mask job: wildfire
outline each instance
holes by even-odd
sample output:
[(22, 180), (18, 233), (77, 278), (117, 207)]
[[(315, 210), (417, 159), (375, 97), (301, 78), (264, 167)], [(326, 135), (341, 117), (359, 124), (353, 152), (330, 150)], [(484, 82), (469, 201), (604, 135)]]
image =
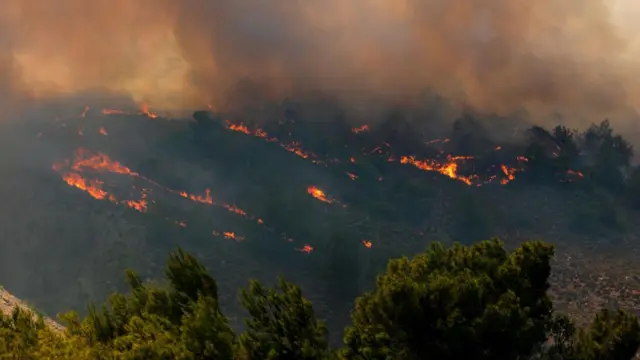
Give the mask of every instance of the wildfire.
[(213, 232), (212, 230), (212, 235), (215, 237), (221, 236), (225, 238), (225, 239), (229, 239), (239, 241), (241, 241), (245, 239), (244, 237), (238, 235), (234, 232), (228, 232), (230, 231), (223, 232), (221, 233), (215, 230)]
[(502, 173), (503, 172), (506, 177), (507, 178), (501, 178), (500, 183), (504, 185), (510, 182), (511, 181), (515, 180), (515, 173), (519, 170), (515, 168), (510, 168), (503, 164), (501, 166)]
[[(75, 171), (80, 172), (85, 169), (92, 169), (98, 171), (108, 172), (133, 176), (138, 176), (140, 175), (132, 170), (116, 161), (112, 160), (108, 155), (100, 153), (92, 154), (84, 148), (78, 148), (74, 155), (74, 160), (70, 168)], [(59, 162), (56, 166), (60, 166)]]
[[(484, 182), (478, 182), (478, 175), (465, 176), (458, 174), (459, 164), (467, 160), (474, 159), (470, 156), (456, 156), (448, 155), (445, 161), (434, 159), (429, 159), (419, 160), (412, 156), (400, 156), (398, 160), (403, 164), (410, 164), (423, 171), (433, 171), (438, 172), (448, 177), (469, 185), (481, 186), (489, 183), (498, 178), (494, 175)], [(324, 161), (319, 159), (312, 153), (303, 150), (302, 145), (295, 141), (290, 143), (278, 143), (282, 148), (304, 159), (310, 159), (313, 163), (326, 165), (341, 162), (337, 159), (332, 159), (328, 161)], [(244, 134), (263, 138), (271, 142), (280, 142), (277, 138), (269, 136), (264, 130), (260, 129), (252, 130), (243, 123), (234, 124), (226, 120), (228, 130), (239, 132)], [(398, 158), (388, 153), (391, 148), (390, 143), (384, 142), (383, 146), (379, 146), (369, 151), (364, 152), (365, 155), (374, 155), (374, 154), (387, 156), (386, 162), (397, 162)], [(500, 166), (505, 178), (500, 179), (500, 184), (506, 184), (515, 179), (515, 173), (522, 170), (514, 168), (510, 168), (503, 164)], [(452, 141), (448, 138), (428, 140), (425, 144), (445, 144)], [(352, 132), (357, 134), (370, 129), (368, 125), (352, 128)], [(317, 193), (315, 197), (322, 201), (329, 202), (333, 201)], [(347, 176), (354, 181), (358, 176), (353, 173), (347, 171)], [(526, 157), (520, 156), (516, 159), (521, 162), (528, 162)], [(351, 156), (348, 161), (353, 164), (357, 164), (356, 158)], [(493, 149), (498, 152), (502, 147), (498, 146)], [(378, 177), (378, 181), (382, 181), (382, 177)]]
[(75, 187), (88, 193), (92, 197), (99, 200), (107, 199), (112, 197), (109, 193), (102, 189), (103, 182), (98, 180), (89, 180), (84, 178), (80, 175), (76, 173), (70, 172), (62, 175), (62, 179), (69, 185)]
[(90, 107), (89, 106), (85, 106), (81, 114), (80, 113), (80, 118), (85, 118), (86, 116), (86, 115), (90, 109)]
[(122, 110), (116, 109), (108, 109), (106, 108), (101, 110), (104, 115), (124, 115), (131, 114), (127, 112)]
[(227, 129), (245, 134), (254, 136), (262, 138), (270, 142), (278, 142), (280, 146), (287, 151), (293, 153), (301, 158), (306, 159), (313, 158), (312, 162), (319, 164), (324, 162), (317, 159), (317, 158), (314, 154), (306, 152), (301, 146), (299, 142), (295, 142), (285, 143), (281, 142), (275, 137), (270, 137), (268, 133), (261, 129), (250, 130), (247, 126), (242, 123), (234, 124), (227, 120), (226, 122), (227, 126)]
[[(264, 221), (260, 218), (249, 214), (244, 210), (234, 205), (214, 202), (210, 189), (205, 189), (204, 195), (192, 194), (163, 186), (156, 182), (134, 171), (122, 164), (112, 159), (107, 155), (102, 153), (97, 153), (93, 154), (83, 148), (78, 148), (75, 153), (72, 161), (67, 160), (56, 163), (52, 166), (54, 170), (61, 173), (64, 181), (70, 185), (85, 191), (93, 197), (97, 199), (108, 199), (115, 203), (122, 203), (141, 212), (145, 212), (148, 205), (147, 195), (144, 192), (141, 200), (126, 200), (121, 202), (117, 201), (115, 197), (102, 189), (102, 182), (97, 180), (93, 181), (89, 181), (83, 178), (80, 173), (86, 170), (123, 175), (126, 175), (140, 179), (152, 185), (156, 186), (169, 193), (174, 194), (194, 202), (210, 205), (221, 206), (230, 212), (255, 221), (260, 225), (264, 225)], [(68, 168), (70, 171), (64, 171)]]
[(158, 115), (154, 113), (149, 111), (149, 108), (146, 102), (143, 102), (141, 105), (141, 113), (149, 118), (153, 119), (158, 117)]
[(306, 244), (301, 248), (295, 250), (306, 253), (310, 253), (314, 251), (314, 249), (311, 245), (307, 244)]
[[(92, 197), (98, 200), (107, 200), (115, 204), (122, 204), (131, 208), (139, 212), (146, 212), (148, 203), (146, 199), (147, 195), (147, 192), (143, 192), (140, 200), (128, 200), (118, 201), (115, 195), (112, 194), (103, 189), (103, 181), (86, 179), (76, 172), (66, 172), (61, 174), (62, 178), (68, 185), (84, 191)], [(53, 170), (60, 171), (62, 167), (61, 165), (55, 166), (54, 164)]]
[[(213, 205), (213, 200), (211, 196), (211, 190), (209, 189), (205, 189), (205, 194), (203, 197), (202, 195), (190, 194), (186, 192), (182, 191), (176, 193), (180, 196), (184, 198), (196, 202), (211, 205)], [(174, 192), (173, 190), (167, 189), (170, 192)]]
[(140, 106), (140, 112), (138, 113), (126, 111), (118, 109), (113, 109), (105, 108), (101, 110), (104, 115), (142, 115), (152, 119), (158, 118), (158, 115), (155, 113), (150, 111), (147, 103), (143, 102)]
[(363, 240), (362, 243), (366, 248), (370, 248), (372, 247), (372, 243), (371, 241)]
[(147, 193), (143, 191), (141, 199), (136, 201), (134, 200), (125, 200), (124, 202), (127, 206), (136, 210), (139, 212), (143, 213), (147, 211), (148, 203), (149, 202), (145, 199), (147, 198)]
[(426, 160), (416, 160), (414, 156), (402, 156), (400, 160), (401, 164), (410, 164), (424, 171), (435, 171), (451, 178), (462, 182), (468, 185), (472, 185), (473, 183), (474, 176), (462, 176), (457, 174), (458, 166), (458, 161), (468, 160), (468, 157), (459, 157), (447, 156), (447, 163), (441, 163), (435, 160), (428, 159)]
[(108, 134), (105, 128), (104, 127), (100, 127), (99, 132), (99, 134), (104, 135), (102, 136), (107, 136)]
[(336, 200), (329, 199), (326, 195), (325, 192), (318, 188), (314, 186), (308, 186), (307, 190), (308, 194), (321, 201), (327, 203), (332, 203)]
[(369, 131), (369, 126), (365, 124), (359, 127), (353, 128), (352, 131), (355, 135), (356, 134), (363, 132)]

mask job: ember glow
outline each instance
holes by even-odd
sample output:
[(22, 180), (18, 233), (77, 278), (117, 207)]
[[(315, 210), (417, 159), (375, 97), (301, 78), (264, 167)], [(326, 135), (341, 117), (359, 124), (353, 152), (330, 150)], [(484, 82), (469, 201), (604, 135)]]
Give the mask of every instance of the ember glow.
[(300, 248), (295, 250), (306, 253), (312, 253), (314, 251), (314, 247), (308, 244), (307, 244)]
[(151, 119), (158, 118), (158, 115), (150, 110), (148, 104), (144, 102), (140, 104), (140, 111), (138, 112), (127, 111), (119, 109), (105, 108), (101, 110), (104, 115), (140, 115), (145, 116)]
[(307, 189), (308, 194), (320, 201), (327, 203), (331, 203), (335, 202), (335, 201), (328, 198), (327, 197), (324, 191), (314, 186), (309, 186)]
[(369, 126), (365, 124), (359, 127), (353, 128), (352, 131), (353, 133), (357, 134), (362, 132), (369, 131)]

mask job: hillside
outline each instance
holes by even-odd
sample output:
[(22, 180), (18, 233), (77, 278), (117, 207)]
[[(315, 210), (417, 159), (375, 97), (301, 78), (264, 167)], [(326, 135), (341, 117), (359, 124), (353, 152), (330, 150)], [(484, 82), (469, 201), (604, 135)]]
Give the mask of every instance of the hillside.
[[(17, 298), (4, 289), (0, 289), (0, 314), (8, 316), (13, 312), (16, 307), (26, 310), (30, 311), (34, 311), (34, 310)], [(61, 331), (65, 328), (59, 324), (55, 321), (50, 318), (45, 318), (45, 323), (51, 328), (57, 331)]]
[[(355, 296), (368, 289), (389, 258), (421, 252), (430, 241), (475, 241), (499, 235), (511, 248), (529, 239), (544, 239), (558, 246), (552, 275), (553, 293), (558, 309), (585, 320), (601, 305), (640, 311), (638, 267), (640, 214), (628, 203), (631, 193), (623, 186), (601, 173), (616, 174), (594, 166), (587, 153), (573, 154), (567, 146), (558, 156), (552, 155), (561, 138), (541, 128), (512, 138), (504, 135), (514, 132), (499, 121), (463, 119), (455, 124), (431, 124), (425, 128), (396, 115), (379, 124), (354, 124), (329, 114), (326, 121), (280, 105), (250, 113), (227, 114), (197, 113), (195, 119), (171, 119), (145, 111), (90, 108), (71, 117), (40, 119), (18, 125), (6, 125), (2, 169), (7, 176), (0, 186), (5, 205), (0, 227), (5, 233), (0, 264), (0, 284), (51, 315), (68, 308), (81, 308), (90, 300), (100, 301), (113, 291), (123, 289), (122, 269), (131, 267), (147, 279), (157, 279), (166, 254), (176, 243), (195, 254), (219, 280), (222, 304), (235, 327), (242, 312), (235, 300), (235, 291), (253, 277), (270, 284), (281, 274), (301, 286), (322, 317), (332, 326), (341, 329)], [(614, 166), (616, 172), (632, 173), (632, 166)]]

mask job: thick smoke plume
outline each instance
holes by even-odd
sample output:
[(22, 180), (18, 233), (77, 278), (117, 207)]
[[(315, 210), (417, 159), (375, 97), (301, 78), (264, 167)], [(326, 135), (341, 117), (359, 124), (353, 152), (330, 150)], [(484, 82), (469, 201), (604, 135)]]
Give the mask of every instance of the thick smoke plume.
[(158, 107), (182, 107), (210, 105), (225, 108), (238, 83), (248, 79), (259, 85), (252, 97), (281, 98), (322, 91), (347, 102), (373, 98), (392, 102), (405, 101), (426, 88), (478, 110), (502, 113), (523, 108), (548, 111), (580, 111), (593, 115), (640, 108), (640, 63), (637, 31), (625, 21), (640, 7), (629, 0), (548, 0), (526, 1), (504, 0), (308, 0), (304, 1), (230, 0), (4, 0), (0, 6), (0, 106), (19, 104), (20, 100), (72, 95), (88, 90), (131, 95), (136, 101), (147, 101)]

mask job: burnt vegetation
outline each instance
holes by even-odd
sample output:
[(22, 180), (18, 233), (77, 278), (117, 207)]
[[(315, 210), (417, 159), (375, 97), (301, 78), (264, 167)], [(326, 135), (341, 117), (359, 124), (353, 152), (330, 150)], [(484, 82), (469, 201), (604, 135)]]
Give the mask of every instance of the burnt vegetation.
[[(230, 113), (197, 111), (188, 122), (141, 115), (88, 113), (86, 118), (27, 125), (27, 132), (44, 134), (28, 141), (26, 147), (52, 142), (58, 150), (47, 155), (46, 171), (81, 148), (105, 154), (138, 175), (106, 174), (99, 169), (84, 169), (77, 174), (98, 180), (119, 202), (95, 198), (48, 173), (44, 190), (56, 185), (55, 212), (106, 219), (102, 233), (92, 221), (65, 233), (76, 224), (57, 217), (57, 249), (47, 252), (47, 237), (34, 235), (35, 241), (7, 245), (6, 258), (20, 258), (28, 249), (40, 265), (27, 276), (48, 289), (23, 286), (7, 275), (0, 281), (50, 314), (74, 307), (83, 315), (66, 322), (69, 334), (62, 338), (50, 333), (34, 338), (34, 329), (16, 336), (15, 350), (34, 358), (46, 358), (41, 351), (78, 358), (95, 358), (100, 351), (125, 358), (183, 358), (312, 359), (336, 356), (355, 359), (385, 359), (396, 354), (405, 359), (478, 357), (490, 359), (554, 358), (573, 359), (624, 359), (635, 353), (640, 286), (634, 255), (639, 246), (640, 168), (633, 165), (633, 148), (606, 120), (583, 129), (532, 126), (502, 118), (465, 115), (451, 125), (395, 108), (383, 121), (357, 124), (336, 107), (288, 101)], [(173, 254), (169, 264), (187, 269), (183, 279), (169, 279), (157, 289), (141, 279), (158, 278), (165, 257), (178, 241), (190, 253)], [(271, 284), (282, 274), (300, 286), (329, 330), (327, 334), (298, 289), (289, 283)], [(86, 303), (99, 301), (115, 290), (121, 292), (102, 309), (83, 310)], [(148, 203), (143, 212), (126, 205), (120, 199), (140, 199), (143, 192)], [(249, 279), (258, 279), (237, 302), (232, 294)], [(538, 237), (555, 244), (557, 254), (553, 261), (549, 245), (522, 242)], [(117, 276), (128, 266), (141, 270), (124, 282)], [(462, 266), (446, 267), (449, 258), (481, 270), (469, 272)], [(533, 271), (529, 283), (512, 274)], [(435, 303), (434, 296), (452, 296), (456, 301)], [(1, 273), (10, 274), (16, 266), (5, 261)], [(200, 263), (216, 274), (216, 283), (201, 269)], [(554, 348), (544, 344), (549, 337), (561, 339)], [(506, 243), (481, 242), (496, 235)], [(423, 253), (429, 242), (445, 243)], [(415, 259), (389, 260), (411, 254), (420, 254)], [(524, 260), (528, 255), (541, 257), (532, 264)], [(209, 188), (213, 201), (201, 201)], [(454, 241), (470, 247), (447, 248)], [(395, 296), (407, 305), (394, 308)], [(249, 324), (239, 321), (249, 310)], [(311, 186), (323, 192), (321, 196), (309, 190)], [(199, 289), (204, 278), (208, 288)], [(103, 126), (109, 135), (98, 133)]]

